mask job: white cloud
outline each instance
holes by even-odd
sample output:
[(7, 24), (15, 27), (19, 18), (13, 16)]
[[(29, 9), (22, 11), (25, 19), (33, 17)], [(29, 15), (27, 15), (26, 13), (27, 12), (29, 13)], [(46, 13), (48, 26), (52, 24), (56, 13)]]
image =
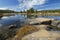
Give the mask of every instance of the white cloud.
[(0, 10), (7, 10), (7, 8), (0, 8)]
[(0, 10), (14, 10), (11, 8), (0, 8)]
[(45, 4), (47, 0), (18, 0), (20, 4), (19, 5), (20, 10), (21, 9), (25, 9), (26, 10), (31, 8), (35, 6), (33, 5), (41, 5)]

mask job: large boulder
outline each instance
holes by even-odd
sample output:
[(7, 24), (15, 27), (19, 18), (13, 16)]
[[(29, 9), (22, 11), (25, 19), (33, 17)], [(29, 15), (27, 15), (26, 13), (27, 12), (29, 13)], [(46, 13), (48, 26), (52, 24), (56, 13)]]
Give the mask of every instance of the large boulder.
[(60, 23), (56, 26), (59, 28), (60, 28)]
[(60, 22), (60, 20), (55, 20), (53, 21), (52, 21), (51, 25), (53, 26), (57, 26)]
[(36, 19), (31, 19), (29, 20), (29, 24), (49, 24), (50, 25), (52, 21), (56, 20), (53, 18), (34, 18)]
[(60, 20), (55, 20), (54, 22), (53, 20), (51, 24), (52, 26), (55, 30), (60, 30)]

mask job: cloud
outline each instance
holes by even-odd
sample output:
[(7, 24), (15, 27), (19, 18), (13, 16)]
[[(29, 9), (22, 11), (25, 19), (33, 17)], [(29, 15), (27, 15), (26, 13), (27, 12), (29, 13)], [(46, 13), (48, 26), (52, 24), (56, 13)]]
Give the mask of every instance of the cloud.
[(14, 10), (11, 8), (0, 8), (0, 10)]
[(0, 8), (0, 10), (7, 10), (7, 8)]
[(19, 3), (19, 8), (23, 10), (24, 8), (26, 10), (31, 8), (35, 6), (36, 5), (41, 5), (45, 4), (47, 0), (18, 0), (20, 4)]

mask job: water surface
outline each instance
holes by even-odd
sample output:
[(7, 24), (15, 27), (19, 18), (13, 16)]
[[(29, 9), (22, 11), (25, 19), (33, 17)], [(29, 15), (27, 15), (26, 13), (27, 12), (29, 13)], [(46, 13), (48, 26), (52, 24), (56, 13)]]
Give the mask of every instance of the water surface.
[[(58, 20), (60, 20), (60, 16), (44, 16), (46, 18), (54, 18)], [(42, 16), (38, 16), (38, 18), (42, 17)]]
[(0, 26), (4, 26), (15, 25), (16, 24), (18, 26), (23, 24), (21, 23), (28, 23), (26, 22), (27, 20), (26, 16), (25, 18), (24, 15), (16, 15), (14, 16), (3, 16), (0, 20)]

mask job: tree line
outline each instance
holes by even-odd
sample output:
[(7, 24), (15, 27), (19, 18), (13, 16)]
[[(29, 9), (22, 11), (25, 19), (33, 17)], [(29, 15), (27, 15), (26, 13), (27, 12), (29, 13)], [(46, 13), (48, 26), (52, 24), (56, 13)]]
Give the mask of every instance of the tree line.
[(42, 12), (40, 13), (45, 12), (45, 13), (50, 12), (51, 14), (51, 12), (55, 13), (53, 12), (59, 12), (60, 14), (60, 9), (50, 10), (43, 10), (37, 11), (39, 10), (33, 10), (35, 9), (31, 8), (30, 9), (25, 11), (24, 9), (24, 11), (20, 11), (20, 13), (37, 13)]

